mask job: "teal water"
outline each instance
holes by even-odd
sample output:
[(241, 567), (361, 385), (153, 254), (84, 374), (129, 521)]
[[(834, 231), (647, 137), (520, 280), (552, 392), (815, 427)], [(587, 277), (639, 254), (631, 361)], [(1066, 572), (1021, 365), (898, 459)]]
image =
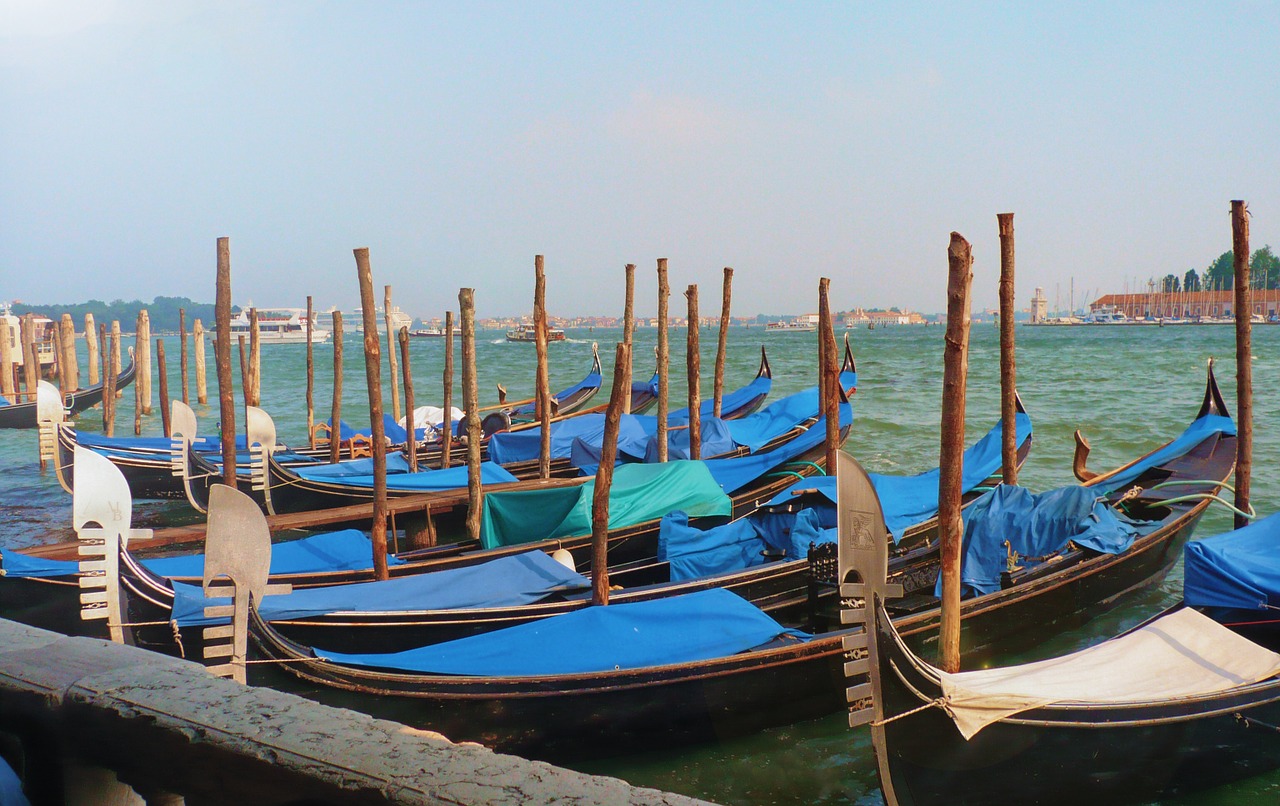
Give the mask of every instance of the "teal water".
[[(1235, 411), (1234, 329), (1229, 327), (1022, 328), (1018, 328), (1018, 386), (1035, 425), (1035, 443), (1020, 480), (1034, 490), (1071, 483), (1072, 431), (1082, 429), (1094, 447), (1089, 467), (1104, 470), (1149, 450), (1181, 431), (1196, 413), (1203, 393), (1206, 360), (1218, 356), (1217, 376), (1228, 406)], [(707, 746), (659, 752), (585, 765), (581, 769), (724, 803), (878, 803), (879, 799), (867, 733), (848, 730), (841, 715)], [(859, 371), (854, 430), (846, 447), (872, 471), (900, 473), (919, 472), (937, 466), (941, 388), (942, 328), (916, 326), (850, 331)], [(38, 471), (35, 431), (0, 430), (0, 466), (4, 467), (0, 507), (0, 547), (44, 544), (70, 538), (71, 501), (51, 474)], [(1280, 436), (1276, 432), (1280, 367), (1280, 327), (1258, 326), (1254, 331), (1255, 428), (1253, 498), (1259, 514), (1271, 514), (1280, 500)], [(761, 343), (768, 347), (778, 397), (815, 383), (815, 334), (767, 334), (760, 328), (731, 329), (726, 388), (737, 388), (754, 377)], [(262, 400), (286, 442), (305, 442), (305, 345), (264, 346)], [(482, 404), (496, 402), (495, 383), (504, 383), (514, 400), (530, 396), (533, 386), (533, 346), (506, 343), (500, 331), (483, 331), (476, 349)], [(985, 432), (999, 417), (998, 335), (995, 326), (979, 325), (971, 335), (967, 414), (969, 441)], [(1047, 638), (1038, 655), (1069, 651), (1130, 626), (1181, 596), (1180, 566), (1158, 588), (1134, 598), (1075, 633)], [(569, 341), (552, 345), (550, 373), (553, 390), (575, 384), (589, 368), (592, 341), (600, 342), (607, 384), (611, 378), (613, 348), (620, 330), (569, 330)], [(415, 339), (411, 345), (417, 405), (439, 404), (444, 345), (441, 339)], [(360, 340), (347, 336), (343, 416), (350, 423), (367, 423), (368, 406)], [(1280, 792), (1280, 773), (1178, 801), (1199, 804), (1240, 804), (1274, 800)], [(332, 384), (332, 347), (318, 344), (315, 351), (317, 420), (328, 417)], [(135, 506), (135, 525), (157, 526), (192, 516), (176, 503), (141, 502)], [(673, 331), (672, 402), (673, 408), (685, 404), (684, 331)], [(636, 377), (652, 373), (656, 330), (637, 330)], [(716, 331), (702, 331), (702, 393), (710, 395)], [(189, 391), (203, 429), (212, 433), (217, 417), (215, 378), (209, 377), (212, 406), (196, 406), (194, 377)], [(1216, 507), (1201, 521), (1198, 536), (1230, 529), (1231, 515)], [(177, 337), (166, 337), (171, 394), (180, 392)], [(121, 399), (116, 434), (132, 433), (133, 388)], [(100, 412), (96, 409), (79, 416), (79, 428), (101, 431)], [(143, 422), (144, 434), (160, 434), (159, 410)]]

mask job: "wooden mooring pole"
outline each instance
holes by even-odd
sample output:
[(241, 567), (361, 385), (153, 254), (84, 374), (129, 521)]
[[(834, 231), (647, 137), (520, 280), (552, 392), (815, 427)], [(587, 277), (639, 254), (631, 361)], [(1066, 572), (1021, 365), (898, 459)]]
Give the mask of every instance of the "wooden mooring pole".
[(1251, 319), (1253, 312), (1250, 289), (1249, 242), (1249, 225), (1247, 205), (1243, 200), (1233, 200), (1231, 204), (1234, 268), (1234, 301), (1236, 325), (1237, 417), (1237, 456), (1235, 472), (1235, 507), (1239, 510), (1234, 517), (1235, 529), (1248, 525), (1249, 519), (1244, 513), (1250, 512), (1250, 497), (1252, 454), (1253, 418), (1251, 349)]
[(475, 363), (475, 322), (474, 289), (464, 288), (459, 291), (460, 312), (462, 332), (462, 389), (465, 413), (468, 478), (468, 509), (466, 521), (468, 536), (473, 540), (479, 540), (482, 514), (483, 494), (481, 479), (481, 432), (478, 408), (478, 390), (477, 369)]
[(387, 551), (387, 497), (385, 427), (383, 421), (383, 408), (381, 374), (381, 347), (378, 330), (371, 269), (368, 248), (361, 247), (354, 250), (361, 296), (366, 374), (370, 412), (374, 485), (374, 501), (370, 535), (372, 544), (375, 580), (388, 580)]
[(161, 414), (163, 434), (167, 438), (172, 436), (170, 403), (164, 342), (162, 338), (156, 338), (156, 351), (159, 393), (159, 402)]
[(1018, 471), (1016, 413), (1016, 356), (1015, 341), (1016, 337), (1015, 306), (1015, 250), (1013, 213), (1002, 213), (997, 215), (1001, 252), (1001, 272), (999, 284), (1001, 371), (1002, 471), (1003, 484), (1016, 485)]
[[(635, 264), (626, 264), (624, 271), (625, 275), (625, 295), (623, 321), (623, 341), (629, 348), (633, 348), (635, 323), (634, 307), (635, 274), (636, 268)], [(626, 383), (627, 394), (624, 399), (623, 413), (631, 414), (632, 399), (631, 390), (634, 374), (634, 369), (631, 361), (628, 361)]]
[[(141, 414), (150, 415), (153, 409), (151, 348), (150, 343), (151, 331), (149, 313), (145, 308), (139, 312), (137, 325), (136, 352), (135, 359), (138, 363), (136, 379), (134, 384), (138, 391), (141, 404)], [(138, 423), (140, 428), (140, 419)]]
[(307, 431), (311, 448), (315, 449), (314, 392), (314, 352), (313, 345), (314, 319), (313, 296), (307, 295), (306, 354), (306, 396), (307, 418)]
[(62, 354), (67, 362), (65, 377), (69, 388), (63, 391), (74, 392), (79, 389), (79, 367), (76, 343), (76, 335), (74, 323), (70, 314), (63, 313), (61, 321), (61, 336)]
[[(55, 358), (55, 369), (59, 391), (64, 401), (67, 394), (71, 391), (69, 383), (68, 370), (69, 361), (66, 355), (64, 335), (64, 329), (65, 322), (60, 319), (52, 324), (52, 335)], [(62, 315), (70, 319), (67, 314)]]
[(821, 347), (819, 353), (820, 361), (819, 384), (824, 393), (820, 395), (825, 419), (825, 467), (827, 475), (835, 475), (838, 464), (837, 460), (841, 445), (840, 434), (839, 407), (841, 395), (839, 376), (839, 355), (834, 334), (834, 322), (829, 300), (830, 278), (820, 278), (819, 289), (819, 339)]
[(236, 415), (231, 367), (231, 272), (229, 238), (220, 236), (217, 240), (217, 271), (215, 305), (215, 360), (220, 409), (220, 430), (223, 465), (223, 483), (236, 489), (236, 446), (235, 441)]
[(941, 548), (942, 607), (939, 644), (940, 666), (944, 671), (957, 672), (960, 668), (960, 557), (963, 529), (961, 511), (961, 501), (970, 309), (970, 293), (972, 281), (972, 254), (970, 245), (959, 233), (953, 232), (948, 252), (949, 267), (947, 321), (945, 340), (941, 432), (939, 496), (939, 524)]
[(251, 387), (252, 384), (248, 362), (246, 348), (246, 339), (244, 335), (237, 336), (239, 352), (238, 351), (242, 395), (245, 407), (253, 405), (251, 399), (252, 390)]
[(337, 463), (340, 457), (341, 439), (340, 427), (341, 421), (343, 385), (343, 320), (341, 312), (335, 309), (332, 313), (333, 341), (333, 387), (330, 423), (330, 463)]
[(393, 419), (398, 422), (401, 418), (398, 379), (399, 372), (397, 359), (396, 340), (396, 330), (393, 326), (392, 313), (392, 285), (384, 285), (384, 317), (387, 339), (387, 347), (390, 379)]
[(251, 405), (257, 407), (261, 406), (261, 346), (260, 327), (258, 311), (256, 307), (250, 309), (249, 315), (250, 321), (250, 328), (249, 383), (250, 393), (247, 397)]
[(668, 313), (670, 291), (668, 279), (668, 258), (658, 258), (657, 263), (658, 287), (658, 312), (657, 357), (659, 380), (657, 411), (656, 437), (659, 462), (665, 462), (668, 458), (669, 372)]
[(416, 432), (414, 418), (415, 403), (410, 360), (408, 327), (401, 327), (398, 333), (403, 377), (405, 420), (404, 425), (408, 436), (407, 443), (410, 472), (416, 473), (418, 469)]
[(35, 327), (33, 314), (27, 313), (21, 318), (21, 336), (23, 359), (23, 374), (27, 401), (36, 401), (36, 391), (41, 372), (39, 355), (35, 343)]
[[(135, 380), (133, 384), (134, 392), (134, 435), (141, 435), (141, 420), (144, 408), (142, 380), (145, 372), (148, 379), (150, 375), (149, 348), (149, 343), (143, 327), (143, 313), (139, 312), (135, 324), (135, 344), (134, 348)], [(146, 407), (149, 412), (149, 403)]]
[(15, 374), (16, 362), (13, 355), (15, 343), (21, 345), (21, 337), (15, 338), (16, 334), (7, 319), (0, 318), (0, 393), (16, 403)]
[(534, 312), (536, 359), (535, 392), (536, 401), (535, 406), (540, 425), (539, 478), (550, 479), (551, 451), (551, 397), (549, 389), (548, 350), (548, 331), (545, 294), (546, 290), (546, 281), (543, 255), (535, 255), (535, 268)]
[(100, 351), (99, 335), (92, 313), (85, 313), (85, 328), (84, 332), (88, 356), (88, 382), (90, 386), (98, 384), (102, 378), (99, 371)]
[(713, 385), (713, 417), (721, 418), (723, 399), (728, 330), (731, 314), (731, 303), (732, 281), (734, 270), (730, 267), (724, 267), (724, 271), (722, 290), (722, 306), (719, 327), (718, 342)]
[[(121, 329), (119, 320), (112, 320), (111, 327), (112, 338), (111, 363), (112, 371), (116, 374), (117, 378), (122, 368), (122, 346)], [(116, 388), (116, 399), (120, 399), (123, 395), (122, 390)], [(116, 407), (113, 404), (113, 416)]]
[(617, 345), (615, 353), (614, 377), (610, 400), (607, 408), (600, 460), (594, 483), (592, 515), (592, 600), (594, 605), (607, 605), (609, 601), (608, 547), (609, 517), (609, 497), (614, 467), (617, 455), (617, 446), (624, 401), (630, 394), (626, 368), (630, 361), (630, 346), (624, 342)]
[(180, 307), (179, 312), (180, 365), (181, 391), (181, 399), (184, 404), (189, 404), (189, 361), (188, 334), (186, 326), (185, 309)]
[(454, 320), (452, 311), (446, 311), (444, 331), (445, 335), (445, 356), (442, 376), (443, 388), (443, 411), (441, 427), (441, 468), (451, 467), (451, 457), (454, 429), (452, 417), (454, 373)]
[(685, 293), (687, 304), (687, 330), (686, 353), (687, 387), (687, 402), (689, 413), (689, 459), (697, 460), (701, 458), (700, 449), (701, 421), (699, 316), (698, 301), (698, 288), (696, 284), (690, 284)]
[(195, 362), (197, 401), (200, 405), (206, 405), (208, 401), (205, 343), (205, 334), (201, 318), (196, 318), (193, 325), (193, 344), (195, 352)]
[(114, 426), (117, 401), (116, 393), (119, 373), (118, 364), (110, 356), (114, 354), (119, 337), (118, 333), (106, 331), (104, 325), (103, 332), (104, 351), (107, 353), (104, 372), (103, 427), (104, 433), (109, 437), (114, 436)]

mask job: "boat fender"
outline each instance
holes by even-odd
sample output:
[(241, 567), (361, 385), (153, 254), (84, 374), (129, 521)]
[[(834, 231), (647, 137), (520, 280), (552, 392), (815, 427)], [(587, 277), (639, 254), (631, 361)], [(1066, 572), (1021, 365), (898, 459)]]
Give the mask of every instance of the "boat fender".
[(560, 548), (555, 551), (551, 554), (551, 558), (563, 565), (570, 570), (576, 571), (575, 563), (572, 554), (567, 550)]

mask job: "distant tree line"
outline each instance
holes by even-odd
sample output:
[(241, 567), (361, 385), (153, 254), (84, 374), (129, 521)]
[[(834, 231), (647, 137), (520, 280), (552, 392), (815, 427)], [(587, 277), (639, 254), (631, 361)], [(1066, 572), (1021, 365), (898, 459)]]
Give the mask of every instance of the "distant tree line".
[[(1160, 291), (1167, 292), (1213, 290), (1228, 290), (1234, 288), (1234, 255), (1229, 251), (1222, 254), (1200, 273), (1194, 268), (1188, 270), (1181, 279), (1172, 273), (1167, 275), (1160, 281)], [(1250, 260), (1250, 284), (1253, 289), (1269, 290), (1280, 289), (1280, 259), (1268, 244), (1253, 253)]]
[(214, 322), (214, 305), (210, 303), (200, 303), (184, 297), (170, 297), (158, 296), (151, 302), (114, 300), (109, 303), (97, 300), (80, 303), (52, 303), (36, 305), (14, 302), (11, 307), (14, 314), (19, 316), (29, 312), (43, 315), (55, 320), (65, 313), (71, 315), (78, 331), (83, 328), (85, 314), (92, 313), (96, 323), (109, 325), (114, 320), (118, 320), (123, 331), (130, 332), (134, 329), (139, 311), (146, 307), (153, 331), (177, 331), (179, 326), (179, 309), (185, 309), (187, 330), (191, 329), (194, 319), (200, 318), (207, 329), (212, 329)]

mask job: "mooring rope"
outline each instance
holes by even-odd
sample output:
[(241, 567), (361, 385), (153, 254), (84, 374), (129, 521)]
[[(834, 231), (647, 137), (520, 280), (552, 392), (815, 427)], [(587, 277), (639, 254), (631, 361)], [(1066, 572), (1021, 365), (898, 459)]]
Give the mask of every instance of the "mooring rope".
[(931, 708), (937, 707), (945, 709), (948, 702), (947, 697), (939, 697), (918, 707), (885, 719), (872, 721), (870, 724), (874, 727), (881, 727), (888, 724), (903, 718), (908, 717)]

